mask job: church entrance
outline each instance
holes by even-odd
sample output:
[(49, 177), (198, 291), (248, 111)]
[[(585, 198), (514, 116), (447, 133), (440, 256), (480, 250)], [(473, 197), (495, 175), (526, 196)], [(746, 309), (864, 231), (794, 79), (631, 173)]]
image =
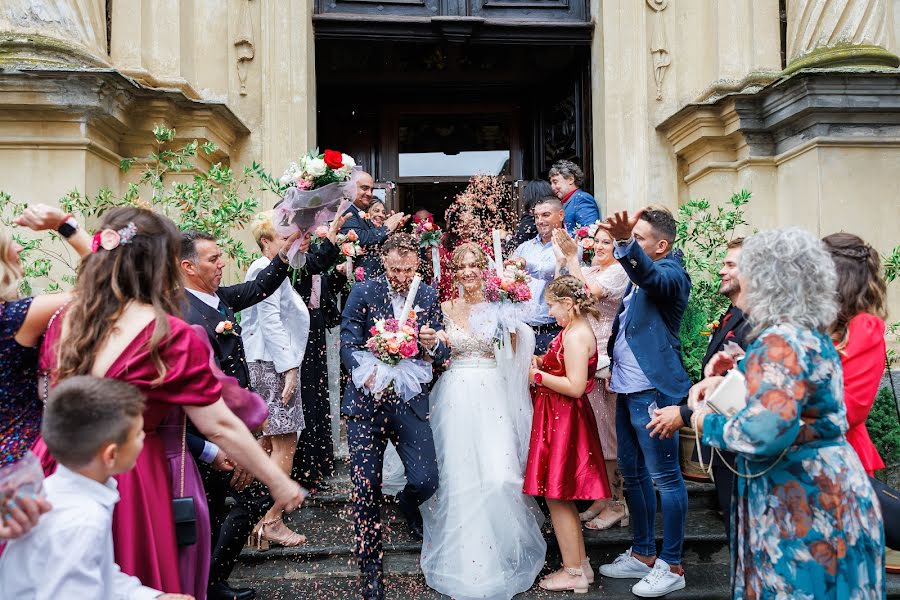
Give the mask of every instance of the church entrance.
[(444, 211), (466, 184), (470, 176), (477, 174), (501, 175), (511, 183), (523, 179), (544, 178), (553, 162), (564, 157), (584, 166), (590, 190), (590, 58), (588, 45), (471, 44), (442, 41), (416, 42), (389, 40), (324, 39), (316, 39), (317, 137), (321, 145), (340, 149), (350, 154), (388, 189), (389, 208), (409, 212), (426, 208), (442, 221)]

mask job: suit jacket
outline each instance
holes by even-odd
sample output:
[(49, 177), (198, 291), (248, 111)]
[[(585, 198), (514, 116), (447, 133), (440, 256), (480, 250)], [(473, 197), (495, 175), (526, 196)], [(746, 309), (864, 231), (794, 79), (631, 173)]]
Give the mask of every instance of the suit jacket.
[[(326, 239), (317, 245), (311, 246), (307, 253), (305, 266), (297, 272), (294, 287), (309, 308), (313, 275), (321, 275), (321, 287), (319, 309), (324, 317), (326, 327), (335, 327), (340, 321), (340, 312), (337, 306), (337, 294), (345, 281), (341, 275), (329, 269), (337, 262), (340, 253), (339, 248)], [(315, 309), (310, 308), (311, 314)]]
[(625, 297), (637, 286), (623, 323), (621, 317), (624, 310), (624, 303), (619, 307), (608, 344), (608, 356), (614, 357), (614, 347), (620, 328), (624, 328), (626, 341), (645, 375), (654, 387), (667, 396), (681, 398), (686, 396), (692, 384), (683, 365), (679, 332), (692, 285), (689, 277), (680, 260), (671, 254), (657, 261), (650, 259), (636, 242), (632, 242), (623, 256), (618, 259), (631, 281), (625, 290)]
[[(345, 368), (351, 372), (358, 365), (352, 356), (355, 351), (364, 350), (366, 342), (370, 336), (369, 331), (376, 319), (394, 317), (389, 286), (384, 276), (359, 283), (353, 286), (342, 315), (340, 356)], [(436, 290), (422, 283), (419, 287), (413, 305), (422, 309), (418, 314), (418, 326), (427, 325), (436, 330), (443, 330), (441, 309)], [(376, 409), (374, 397), (357, 389), (351, 379), (346, 386), (341, 408), (343, 415), (372, 418)], [(421, 419), (427, 419), (429, 407), (429, 393), (432, 385), (428, 383), (424, 391), (410, 400), (409, 404), (414, 413)], [(449, 350), (443, 343), (439, 343), (432, 356), (421, 347), (418, 358), (425, 359), (433, 358), (434, 362), (443, 363), (449, 356)]]
[(354, 229), (359, 237), (359, 243), (366, 250), (366, 254), (355, 259), (355, 266), (362, 266), (367, 278), (374, 278), (383, 273), (383, 267), (379, 251), (380, 246), (390, 233), (386, 226), (376, 227), (369, 221), (360, 217), (360, 209), (352, 204), (343, 214), (351, 214), (350, 218), (343, 225), (339, 232), (345, 234)]
[(729, 341), (733, 342), (742, 348), (747, 348), (747, 337), (750, 328), (742, 310), (731, 304), (724, 314), (719, 319), (720, 325), (711, 336), (707, 351), (702, 362), (701, 369), (704, 369), (711, 358), (718, 352), (724, 349), (725, 343)]
[[(275, 292), (287, 276), (290, 267), (277, 257), (252, 281), (218, 288), (217, 294), (221, 302), (219, 310), (214, 309), (192, 294), (187, 292), (187, 305), (184, 311), (185, 318), (189, 323), (203, 326), (212, 345), (217, 363), (225, 374), (235, 377), (241, 386), (249, 389), (250, 385), (249, 373), (240, 334), (240, 326), (235, 317), (235, 313), (259, 302)], [(229, 319), (234, 325), (234, 334), (217, 334), (214, 329), (218, 323)]]
[(586, 225), (591, 225), (601, 218), (600, 210), (596, 201), (592, 195), (582, 189), (578, 189), (568, 199), (564, 205), (564, 224), (567, 230), (570, 234), (574, 233), (577, 226)]

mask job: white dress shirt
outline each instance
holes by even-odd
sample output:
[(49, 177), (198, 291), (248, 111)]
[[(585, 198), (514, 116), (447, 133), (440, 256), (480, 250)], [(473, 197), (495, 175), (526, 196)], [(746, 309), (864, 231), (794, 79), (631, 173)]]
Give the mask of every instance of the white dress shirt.
[(24, 536), (9, 542), (0, 560), (0, 598), (22, 600), (54, 600), (63, 598), (101, 600), (149, 600), (160, 596), (162, 592), (142, 585), (137, 578), (123, 573), (115, 562), (111, 528), (113, 509), (119, 498), (116, 481), (110, 478), (105, 485), (74, 472), (60, 465), (55, 473), (44, 481), (44, 487), (52, 510), (41, 516), (37, 526)]
[[(310, 328), (310, 318), (308, 310), (301, 297), (292, 287), (290, 278), (286, 278), (274, 293), (261, 302), (241, 311), (241, 334), (247, 361), (264, 361), (273, 362), (277, 372), (282, 373), (300, 366), (304, 356)], [(270, 260), (263, 256), (252, 263), (246, 275), (246, 280), (251, 281), (270, 264)]]
[(529, 324), (534, 325), (556, 324), (555, 318), (549, 315), (549, 306), (544, 298), (544, 289), (556, 276), (556, 257), (553, 250), (552, 241), (544, 243), (539, 235), (520, 244), (513, 253), (526, 261), (525, 269), (532, 278), (528, 285), (532, 294), (532, 301), (536, 310)]
[(210, 294), (197, 290), (189, 288), (185, 288), (192, 294), (200, 300), (215, 310), (219, 310), (219, 306), (221, 302), (220, 298), (214, 294)]

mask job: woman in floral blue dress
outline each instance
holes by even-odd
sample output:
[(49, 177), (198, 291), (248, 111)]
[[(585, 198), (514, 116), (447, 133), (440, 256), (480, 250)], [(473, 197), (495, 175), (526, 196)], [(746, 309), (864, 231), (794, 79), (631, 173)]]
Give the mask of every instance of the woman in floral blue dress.
[[(864, 468), (844, 436), (847, 429), (840, 358), (825, 330), (836, 316), (836, 277), (833, 264), (820, 241), (806, 231), (794, 228), (762, 232), (745, 241), (740, 263), (742, 296), (736, 304), (750, 317), (756, 337), (739, 367), (747, 379), (747, 406), (729, 418), (702, 407), (693, 419), (705, 444), (737, 453), (737, 476), (732, 512), (732, 583), (734, 599), (789, 598), (793, 600), (881, 599), (885, 597), (883, 528), (879, 505)], [(690, 397), (693, 404), (707, 396), (723, 379), (713, 376), (694, 386)]]

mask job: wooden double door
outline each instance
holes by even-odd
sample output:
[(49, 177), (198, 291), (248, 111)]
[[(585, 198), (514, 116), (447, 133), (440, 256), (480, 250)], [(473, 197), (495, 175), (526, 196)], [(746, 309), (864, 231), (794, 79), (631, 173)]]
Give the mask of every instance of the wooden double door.
[[(511, 182), (544, 177), (554, 161), (565, 157), (585, 166), (590, 190), (589, 55), (578, 47), (542, 48), (540, 52), (524, 46), (473, 47), (435, 44), (362, 43), (350, 50), (346, 41), (321, 40), (317, 44), (317, 136), (320, 147), (339, 149), (350, 154), (380, 182), (387, 184), (391, 208), (408, 212), (424, 208), (441, 218), (445, 209), (474, 174), (501, 175)], [(347, 63), (347, 56), (360, 57)]]

